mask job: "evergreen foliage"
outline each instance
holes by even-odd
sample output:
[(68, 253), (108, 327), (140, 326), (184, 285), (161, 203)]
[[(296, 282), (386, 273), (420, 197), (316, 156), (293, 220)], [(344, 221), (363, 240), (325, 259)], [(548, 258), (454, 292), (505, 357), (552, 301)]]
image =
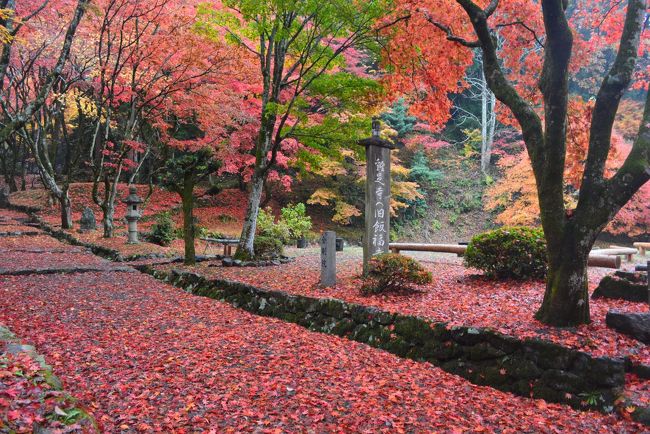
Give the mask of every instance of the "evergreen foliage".
[(394, 103), (389, 112), (382, 114), (381, 119), (385, 122), (398, 133), (398, 137), (402, 138), (413, 131), (417, 122), (417, 118), (409, 114), (409, 109), (404, 98), (400, 98)]

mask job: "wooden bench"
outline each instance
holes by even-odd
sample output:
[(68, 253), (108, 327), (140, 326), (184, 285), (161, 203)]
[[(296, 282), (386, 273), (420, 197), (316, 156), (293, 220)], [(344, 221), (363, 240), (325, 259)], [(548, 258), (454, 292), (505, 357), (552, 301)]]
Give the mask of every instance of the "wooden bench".
[(640, 255), (645, 256), (647, 251), (650, 250), (650, 242), (636, 242), (632, 245), (637, 249), (638, 249)]
[(215, 244), (224, 246), (224, 256), (232, 256), (232, 246), (239, 244), (239, 240), (235, 239), (230, 239), (210, 238), (207, 237), (203, 238), (199, 238), (207, 243), (206, 244), (203, 254), (205, 255), (207, 251), (210, 246)]
[[(454, 244), (433, 244), (411, 243), (389, 243), (389, 251), (399, 254), (402, 251), (436, 252), (441, 253), (453, 253), (462, 256), (465, 252), (468, 245)], [(596, 250), (591, 253), (588, 261), (588, 265), (594, 267), (600, 267), (618, 269), (621, 265), (621, 257), (613, 254), (606, 255), (601, 254)]]

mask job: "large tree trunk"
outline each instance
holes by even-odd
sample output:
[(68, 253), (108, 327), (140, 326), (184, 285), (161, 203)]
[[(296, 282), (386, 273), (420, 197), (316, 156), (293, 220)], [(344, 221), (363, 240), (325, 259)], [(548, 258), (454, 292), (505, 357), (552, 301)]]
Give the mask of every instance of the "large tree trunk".
[(71, 204), (68, 193), (67, 189), (64, 189), (61, 194), (59, 198), (60, 207), (61, 213), (61, 225), (62, 229), (72, 229), (73, 225), (72, 216)]
[(184, 264), (189, 265), (195, 265), (196, 261), (195, 248), (195, 229), (193, 215), (194, 198), (193, 193), (194, 186), (192, 182), (186, 178), (183, 191), (181, 196), (182, 200), (183, 218), (184, 246), (185, 253)]
[[(549, 264), (547, 288), (542, 306), (536, 315), (538, 319), (549, 324), (567, 326), (589, 323), (589, 316), (586, 269), (589, 251), (599, 233), (616, 214), (650, 178), (649, 160), (650, 140), (650, 93), (646, 94), (646, 103), (639, 133), (625, 162), (612, 178), (604, 178), (604, 170), (611, 146), (612, 129), (621, 98), (630, 84), (635, 69), (639, 46), (646, 19), (647, 0), (629, 0), (622, 34), (616, 59), (601, 85), (592, 114), (588, 152), (577, 207), (573, 210), (565, 210), (563, 181), (566, 153), (566, 139), (569, 86), (569, 67), (573, 44), (573, 35), (566, 13), (568, 2), (560, 0), (540, 0), (546, 36), (543, 47), (544, 61), (539, 86), (543, 94), (544, 118), (538, 116), (534, 103), (525, 99), (508, 79), (498, 56), (493, 30), (487, 22), (498, 6), (498, 2), (492, 1), (485, 10), (472, 0), (456, 0), (469, 17), (482, 50), (483, 66), (486, 80), (497, 99), (509, 107), (520, 125), (536, 179), (541, 219), (546, 238)], [(461, 39), (468, 46), (475, 46), (474, 42)]]
[(536, 314), (536, 318), (542, 322), (556, 326), (570, 326), (590, 322), (587, 266), (589, 251), (576, 251), (576, 246), (580, 244), (573, 239), (566, 240), (559, 252), (549, 252), (549, 265), (546, 283), (546, 289), (542, 305)]
[(18, 187), (15, 179), (16, 175), (15, 164), (17, 158), (15, 154), (17, 151), (17, 146), (16, 142), (15, 142), (8, 146), (2, 159), (3, 172), (5, 181), (9, 188), (11, 193), (18, 191)]
[(11, 193), (19, 191), (18, 190), (18, 186), (15, 179), (15, 173), (11, 173), (4, 177), (7, 184), (9, 187)]
[(257, 219), (259, 212), (260, 204), (263, 191), (264, 181), (263, 175), (256, 172), (251, 181), (251, 190), (249, 195), (249, 199), (246, 216), (244, 223), (236, 256), (240, 258), (250, 258), (254, 257), (254, 241), (256, 229)]

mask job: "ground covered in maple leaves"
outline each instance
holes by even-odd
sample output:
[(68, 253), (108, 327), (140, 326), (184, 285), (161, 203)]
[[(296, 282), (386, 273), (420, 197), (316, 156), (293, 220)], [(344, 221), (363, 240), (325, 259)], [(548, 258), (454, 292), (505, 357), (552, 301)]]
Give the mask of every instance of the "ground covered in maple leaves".
[[(142, 274), (109, 268), (104, 271), (62, 274), (0, 275), (0, 323), (8, 326), (26, 342), (35, 345), (83, 408), (89, 409), (106, 432), (179, 432), (212, 431), (297, 432), (308, 427), (316, 432), (559, 432), (640, 432), (643, 427), (610, 415), (576, 411), (566, 406), (512, 396), (487, 387), (477, 386), (425, 363), (417, 363), (341, 338), (310, 332), (303, 328), (274, 319), (258, 317), (210, 299), (194, 296)], [(31, 270), (47, 266), (46, 252), (32, 258)], [(60, 260), (59, 265), (65, 269), (80, 256), (91, 253), (76, 253)], [(0, 248), (10, 252), (16, 244), (0, 238)], [(55, 242), (46, 248), (59, 249)]]
[[(502, 333), (522, 338), (529, 337), (539, 337), (598, 356), (625, 357), (650, 365), (650, 347), (618, 333), (606, 327), (605, 317), (608, 310), (614, 308), (625, 311), (643, 312), (648, 311), (648, 305), (620, 300), (599, 299), (590, 301), (592, 323), (582, 327), (560, 329), (547, 326), (534, 319), (534, 313), (541, 304), (544, 291), (544, 282), (503, 282), (488, 280), (477, 271), (465, 268), (461, 261), (452, 256), (430, 255), (417, 255), (422, 264), (433, 273), (433, 282), (416, 292), (402, 295), (365, 295), (360, 293), (361, 252), (359, 248), (347, 248), (346, 252), (337, 254), (337, 287), (323, 289), (319, 287), (320, 269), (319, 249), (291, 250), (291, 254), (297, 255), (295, 262), (283, 266), (258, 268), (222, 267), (216, 262), (203, 262), (194, 267), (184, 267), (179, 264), (158, 265), (159, 269), (170, 270), (174, 268), (186, 269), (208, 277), (238, 281), (262, 288), (321, 298), (335, 298), (350, 302), (373, 306), (392, 312), (415, 315), (452, 325), (490, 327)], [(594, 289), (607, 270), (594, 268), (590, 272), (590, 289)]]
[(36, 432), (36, 428), (44, 432), (97, 432), (91, 420), (87, 418), (85, 412), (76, 406), (75, 400), (63, 391), (59, 390), (47, 381), (47, 374), (40, 365), (35, 358), (25, 353), (13, 354), (4, 352), (4, 345), (0, 345), (0, 432), (19, 433), (27, 433)]
[[(184, 251), (183, 239), (176, 239), (168, 247), (147, 242), (142, 235), (140, 244), (128, 244), (124, 242), (127, 232), (125, 218), (126, 206), (121, 201), (128, 193), (128, 185), (119, 183), (114, 220), (114, 238), (103, 238), (101, 209), (91, 201), (92, 183), (73, 183), (70, 188), (73, 222), (78, 223), (83, 209), (87, 206), (92, 209), (96, 217), (98, 230), (81, 232), (76, 228), (65, 231), (82, 242), (104, 247), (119, 252), (124, 258), (149, 255), (172, 257), (182, 255)], [(210, 196), (202, 190), (196, 192), (198, 199), (194, 214), (198, 226), (206, 231), (206, 235), (213, 235), (238, 238), (244, 216), (247, 198), (243, 191), (228, 189)], [(148, 185), (137, 185), (139, 195), (146, 200), (142, 207), (142, 218), (139, 223), (139, 230), (143, 234), (151, 230), (156, 221), (156, 217), (164, 212), (169, 212), (177, 228), (182, 228), (182, 213), (180, 209), (180, 199), (177, 194), (155, 187), (151, 193)], [(43, 189), (31, 189), (14, 193), (10, 196), (12, 205), (33, 210), (46, 223), (56, 230), (61, 230), (58, 204), (48, 205), (48, 191)], [(39, 229), (25, 227), (15, 228), (3, 227), (0, 221), (0, 232), (35, 230)], [(206, 244), (197, 238), (195, 247), (198, 253), (204, 253)], [(207, 254), (222, 253), (218, 250), (208, 249)]]

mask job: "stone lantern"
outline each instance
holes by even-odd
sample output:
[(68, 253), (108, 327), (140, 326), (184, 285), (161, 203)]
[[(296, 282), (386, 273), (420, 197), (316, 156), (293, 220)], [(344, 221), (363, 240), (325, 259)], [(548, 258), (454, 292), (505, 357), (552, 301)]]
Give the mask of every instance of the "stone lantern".
[(126, 219), (128, 223), (128, 239), (127, 243), (132, 244), (139, 244), (137, 223), (141, 216), (139, 206), (144, 200), (137, 195), (137, 188), (134, 186), (129, 186), (129, 195), (123, 201), (127, 206)]

